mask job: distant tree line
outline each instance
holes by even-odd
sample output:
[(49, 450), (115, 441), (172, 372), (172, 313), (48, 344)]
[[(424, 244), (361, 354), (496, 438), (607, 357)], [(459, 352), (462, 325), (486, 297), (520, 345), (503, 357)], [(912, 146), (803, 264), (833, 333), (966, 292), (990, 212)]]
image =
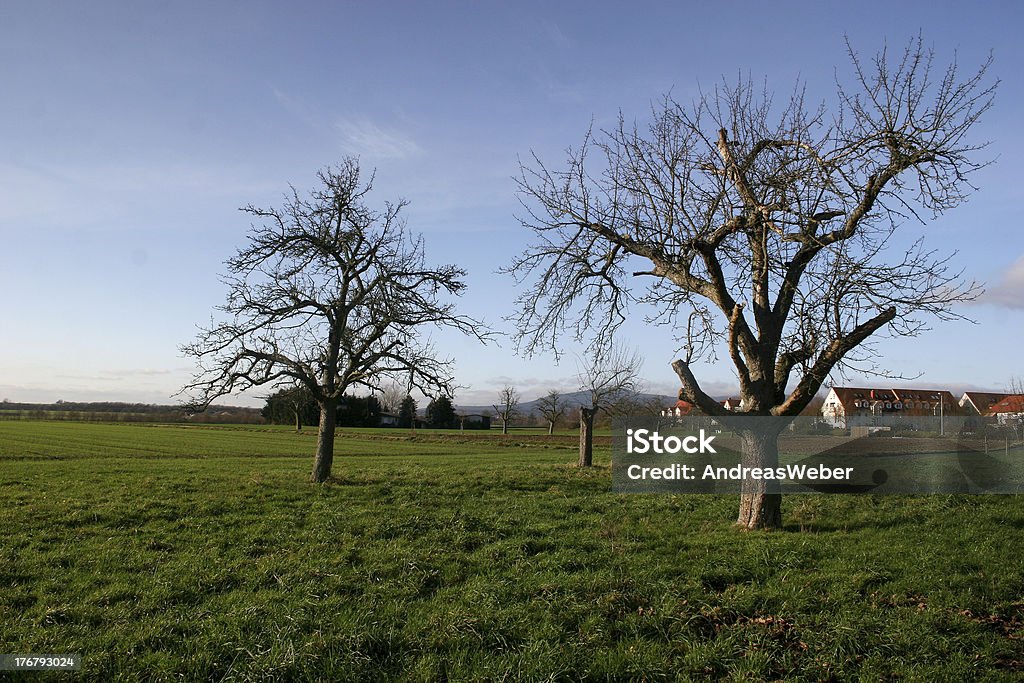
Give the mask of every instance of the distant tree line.
[[(318, 403), (307, 389), (299, 387), (282, 389), (267, 397), (265, 405), (261, 412), (263, 419), (273, 424), (295, 424), (298, 431), (304, 426), (318, 427), (321, 411)], [(374, 396), (358, 396), (344, 395), (338, 403), (336, 425), (340, 427), (380, 427), (382, 408), (380, 401)]]
[(259, 409), (246, 407), (213, 405), (204, 413), (190, 414), (181, 406), (115, 402), (70, 402), (62, 400), (48, 404), (16, 402), (4, 399), (0, 404), (0, 420), (48, 420), (114, 422), (165, 422), (258, 424), (263, 422)]
[[(394, 409), (375, 396), (355, 396), (345, 395), (339, 403), (337, 415), (337, 427), (368, 427), (393, 426), (401, 428), (456, 429), (490, 429), (490, 419), (466, 422), (457, 414), (452, 399), (443, 395), (431, 400), (427, 405), (423, 415), (419, 415), (417, 401), (408, 395), (401, 399), (391, 398), (388, 403), (398, 401)], [(261, 413), (266, 421), (273, 424), (294, 424), (299, 431), (305, 426), (317, 427), (321, 410), (316, 401), (306, 389), (298, 387), (282, 389), (269, 396)]]

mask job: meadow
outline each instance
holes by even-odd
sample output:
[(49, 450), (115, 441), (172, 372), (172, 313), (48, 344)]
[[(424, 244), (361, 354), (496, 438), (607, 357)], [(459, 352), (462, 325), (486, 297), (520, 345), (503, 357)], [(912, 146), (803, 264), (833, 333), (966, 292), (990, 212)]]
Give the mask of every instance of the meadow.
[(734, 496), (619, 495), (611, 493), (607, 438), (599, 440), (596, 468), (574, 468), (575, 435), (443, 433), (345, 429), (339, 434), (333, 480), (322, 487), (308, 483), (316, 432), (293, 433), (289, 428), (27, 422), (0, 423), (0, 653), (80, 653), (84, 666), (78, 673), (26, 674), (24, 680), (168, 681), (579, 680), (1020, 680), (1024, 675), (1024, 504), (1017, 496), (952, 496), (794, 495), (784, 501), (785, 530), (745, 533), (732, 529), (738, 501)]

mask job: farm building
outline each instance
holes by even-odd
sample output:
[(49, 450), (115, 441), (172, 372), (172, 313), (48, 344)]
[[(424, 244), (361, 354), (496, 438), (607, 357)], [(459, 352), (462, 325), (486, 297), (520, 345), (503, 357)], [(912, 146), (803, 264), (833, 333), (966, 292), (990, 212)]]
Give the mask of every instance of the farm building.
[(460, 429), (465, 430), (489, 430), (491, 427), (491, 416), (480, 414), (466, 414), (457, 416), (459, 423)]

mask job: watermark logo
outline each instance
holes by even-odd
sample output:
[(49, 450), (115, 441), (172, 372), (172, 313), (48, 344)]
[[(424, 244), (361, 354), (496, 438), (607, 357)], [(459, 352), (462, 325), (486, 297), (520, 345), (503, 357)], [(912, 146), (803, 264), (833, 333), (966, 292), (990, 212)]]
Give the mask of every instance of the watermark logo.
[(704, 429), (700, 429), (698, 435), (681, 436), (671, 435), (664, 437), (657, 431), (627, 428), (626, 432), (627, 438), (627, 454), (677, 454), (681, 452), (690, 454), (703, 453), (715, 454), (716, 450), (712, 446), (715, 436), (706, 434)]

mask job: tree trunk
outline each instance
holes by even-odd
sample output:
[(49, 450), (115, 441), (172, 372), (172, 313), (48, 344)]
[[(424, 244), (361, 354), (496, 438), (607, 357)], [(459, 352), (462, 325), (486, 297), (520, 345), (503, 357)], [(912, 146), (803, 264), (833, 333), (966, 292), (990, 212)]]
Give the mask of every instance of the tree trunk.
[(294, 408), (295, 418), (296, 432), (301, 434), (302, 428), (302, 424), (301, 407), (297, 405)]
[(508, 434), (508, 420), (503, 418), (502, 423), (502, 432), (503, 436)]
[(321, 410), (316, 457), (311, 477), (311, 481), (315, 483), (322, 483), (330, 477), (333, 461), (337, 411), (337, 400), (329, 400), (320, 404)]
[(579, 457), (578, 466), (583, 467), (589, 467), (593, 465), (593, 424), (597, 409), (581, 406), (579, 410), (580, 414), (580, 428)]
[(551, 436), (553, 433), (554, 421), (549, 421), (549, 425), (548, 436)]
[[(778, 490), (778, 484), (775, 480), (753, 479), (743, 479), (740, 507), (737, 525), (746, 530), (779, 528), (781, 524), (781, 494)], [(764, 430), (753, 429), (742, 432), (742, 467), (774, 468), (778, 466), (778, 432), (774, 430)]]

